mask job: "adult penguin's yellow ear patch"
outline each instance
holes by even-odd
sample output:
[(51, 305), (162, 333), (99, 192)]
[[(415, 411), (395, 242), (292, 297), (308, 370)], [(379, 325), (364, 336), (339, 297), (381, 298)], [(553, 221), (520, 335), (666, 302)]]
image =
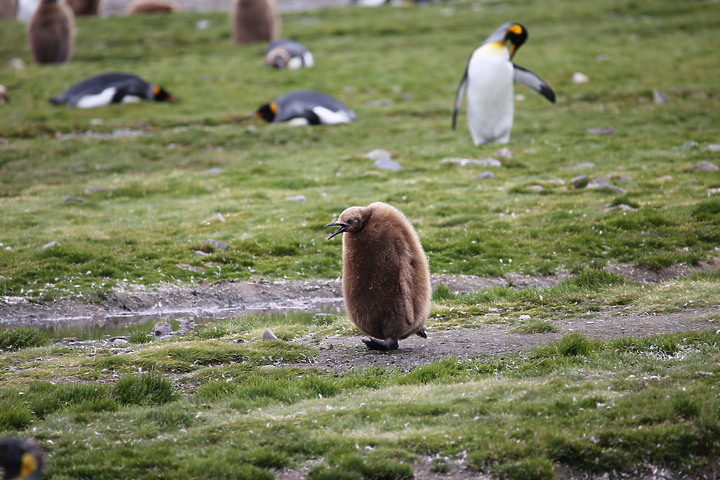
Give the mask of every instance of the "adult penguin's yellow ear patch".
[(24, 478), (30, 475), (36, 471), (38, 467), (37, 461), (33, 455), (29, 453), (23, 453), (21, 460), (21, 465), (20, 478)]
[(155, 87), (154, 85), (152, 92), (153, 90), (153, 95), (156, 96), (161, 92), (161, 87), (157, 85)]
[(275, 102), (271, 102), (269, 105), (270, 110), (275, 114), (277, 113), (278, 108)]
[(523, 33), (523, 28), (521, 25), (517, 24), (513, 24), (508, 28), (508, 32), (520, 35)]

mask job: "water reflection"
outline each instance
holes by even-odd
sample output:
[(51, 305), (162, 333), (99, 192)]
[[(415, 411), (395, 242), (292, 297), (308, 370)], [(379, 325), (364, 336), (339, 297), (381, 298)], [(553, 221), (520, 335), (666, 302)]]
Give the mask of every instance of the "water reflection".
[(330, 302), (326, 304), (315, 304), (312, 312), (302, 310), (282, 309), (229, 309), (218, 311), (204, 311), (174, 312), (166, 314), (151, 314), (97, 315), (93, 317), (81, 318), (30, 320), (23, 321), (21, 325), (8, 324), (0, 326), (4, 330), (20, 327), (27, 327), (36, 328), (47, 333), (52, 339), (75, 338), (79, 341), (86, 340), (98, 340), (121, 336), (128, 336), (135, 332), (150, 334), (155, 324), (161, 320), (170, 323), (176, 332), (183, 320), (193, 320), (196, 328), (228, 318), (264, 316), (272, 317), (267, 323), (275, 323), (283, 318), (292, 318), (293, 322), (312, 323), (313, 316), (319, 313), (339, 313), (343, 311), (342, 305), (335, 302)]

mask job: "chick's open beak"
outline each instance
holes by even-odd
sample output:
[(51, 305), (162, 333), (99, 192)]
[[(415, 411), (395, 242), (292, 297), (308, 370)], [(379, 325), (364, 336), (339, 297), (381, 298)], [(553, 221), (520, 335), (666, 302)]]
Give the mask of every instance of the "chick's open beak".
[(326, 239), (328, 240), (332, 239), (335, 236), (344, 232), (348, 230), (349, 226), (348, 224), (340, 222), (335, 222), (337, 223), (330, 223), (324, 226), (323, 228), (329, 227), (332, 226), (337, 226), (341, 228), (339, 228)]

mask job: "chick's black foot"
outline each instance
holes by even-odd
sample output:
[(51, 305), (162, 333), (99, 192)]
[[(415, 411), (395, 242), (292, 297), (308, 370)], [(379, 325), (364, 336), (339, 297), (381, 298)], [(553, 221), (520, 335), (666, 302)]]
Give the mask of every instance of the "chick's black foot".
[(427, 335), (424, 329), (425, 328), (421, 329), (417, 332), (416, 331), (416, 335), (422, 338), (426, 339), (427, 337)]
[(391, 337), (381, 340), (370, 337), (372, 338), (362, 340), (369, 350), (387, 351), (399, 349), (399, 345), (397, 340)]

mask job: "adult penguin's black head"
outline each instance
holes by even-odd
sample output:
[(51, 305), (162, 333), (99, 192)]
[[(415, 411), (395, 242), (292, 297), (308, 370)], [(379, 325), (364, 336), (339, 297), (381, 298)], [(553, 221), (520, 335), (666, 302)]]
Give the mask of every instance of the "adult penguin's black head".
[(15, 438), (0, 439), (0, 464), (4, 472), (4, 478), (11, 479), (17, 479), (36, 480), (41, 479), (45, 464), (44, 456), (38, 444), (33, 440), (26, 440)]
[(153, 101), (173, 101), (174, 97), (170, 93), (160, 86), (157, 85), (153, 87)]
[(504, 45), (508, 42), (510, 42), (510, 58), (512, 59), (515, 53), (528, 38), (528, 33), (526, 28), (522, 25), (516, 22), (507, 22), (501, 26), (486, 39), (484, 43), (496, 43)]
[(255, 118), (261, 118), (268, 122), (273, 122), (276, 116), (278, 108), (276, 102), (270, 102), (260, 106), (253, 116)]

